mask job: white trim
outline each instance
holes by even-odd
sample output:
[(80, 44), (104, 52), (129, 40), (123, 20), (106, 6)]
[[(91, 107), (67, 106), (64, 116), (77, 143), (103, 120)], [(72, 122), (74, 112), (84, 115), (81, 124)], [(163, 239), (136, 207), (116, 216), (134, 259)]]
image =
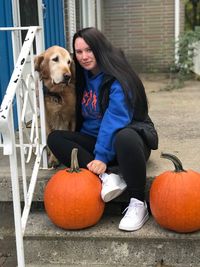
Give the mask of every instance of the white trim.
[(97, 28), (100, 30), (102, 30), (102, 1), (100, 0), (96, 0), (96, 11), (97, 21), (96, 25), (97, 23)]
[[(14, 64), (15, 66), (18, 57), (21, 50), (22, 44), (21, 32), (19, 31), (12, 31), (12, 43), (15, 43), (15, 47), (13, 47), (13, 58)], [(13, 22), (13, 26), (15, 27), (19, 27), (21, 26), (20, 13), (19, 1), (13, 0), (12, 1), (12, 6)]]
[(21, 26), (20, 19), (20, 14), (19, 1), (13, 0), (12, 1), (12, 6), (13, 22), (13, 26), (15, 27), (19, 27)]
[(82, 17), (81, 15), (82, 21), (82, 26), (83, 28), (87, 27), (87, 19), (86, 21), (87, 15), (86, 16), (87, 9), (86, 2), (87, 1), (83, 0), (81, 2), (81, 9)]
[(88, 27), (96, 27), (97, 23), (96, 12), (96, 0), (82, 0), (81, 4), (82, 18), (82, 24), (83, 28)]
[[(25, 26), (23, 27), (0, 27), (0, 30), (3, 31), (16, 31), (16, 32), (20, 30), (29, 30), (31, 26)], [(36, 27), (41, 30), (43, 28), (40, 27)]]
[(193, 44), (194, 46), (194, 52), (193, 65), (194, 63), (193, 69), (194, 73), (195, 73), (200, 76), (200, 41), (197, 42)]
[(178, 58), (178, 53), (177, 55), (178, 49), (178, 43), (177, 43), (179, 39), (180, 31), (180, 0), (175, 0), (175, 30), (174, 28), (175, 33), (174, 38), (175, 36), (175, 62), (177, 62)]
[(94, 27), (96, 26), (96, 22), (95, 9), (95, 0), (91, 0), (89, 1), (88, 2), (88, 26), (90, 27)]
[(45, 6), (42, 2), (42, 0), (37, 0), (38, 12), (38, 22), (40, 27), (41, 25), (42, 29), (42, 34), (41, 38), (42, 36), (43, 47), (44, 49), (45, 45), (44, 30), (44, 22), (43, 13), (46, 7)]

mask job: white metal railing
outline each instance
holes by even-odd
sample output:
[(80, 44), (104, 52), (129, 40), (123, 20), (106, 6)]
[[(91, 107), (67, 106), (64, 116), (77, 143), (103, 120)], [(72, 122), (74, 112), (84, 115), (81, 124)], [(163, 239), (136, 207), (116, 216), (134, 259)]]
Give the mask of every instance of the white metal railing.
[[(18, 267), (25, 267), (23, 238), (28, 217), (39, 170), (42, 159), (42, 167), (47, 169), (46, 137), (44, 110), (44, 103), (42, 85), (34, 71), (34, 45), (37, 55), (44, 50), (43, 43), (42, 31), (41, 27), (33, 26), (32, 27), (6, 28), (0, 28), (1, 31), (12, 31), (13, 52), (16, 45), (15, 33), (24, 30), (28, 30), (18, 58), (14, 51), (14, 69), (0, 108), (0, 145), (3, 149), (3, 154), (9, 156), (12, 188), (13, 203), (14, 211), (15, 229), (17, 253)], [(14, 127), (13, 112), (13, 107), (16, 101), (18, 124), (18, 131), (16, 132)], [(22, 177), (23, 196), (20, 198), (20, 190), (19, 177)], [(30, 176), (30, 182), (28, 182), (28, 176), (27, 172), (30, 168), (32, 163), (32, 172)], [(22, 211), (20, 201), (24, 201), (24, 207)]]

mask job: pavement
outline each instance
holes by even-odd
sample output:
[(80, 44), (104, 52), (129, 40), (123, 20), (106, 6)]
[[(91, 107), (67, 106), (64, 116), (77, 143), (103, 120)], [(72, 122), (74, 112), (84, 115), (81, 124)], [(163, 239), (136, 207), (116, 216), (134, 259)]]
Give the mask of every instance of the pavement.
[(152, 77), (151, 75), (146, 75), (142, 76), (142, 80), (145, 86), (149, 102), (149, 111), (152, 119), (158, 132), (159, 138), (159, 146), (158, 150), (152, 152), (149, 162), (148, 171), (149, 175), (153, 177), (166, 170), (174, 170), (172, 163), (165, 159), (161, 159), (160, 156), (161, 152), (167, 152), (176, 155), (182, 162), (184, 169), (191, 169), (200, 172), (200, 104), (199, 106), (200, 98), (200, 81), (186, 81), (183, 87), (169, 91), (166, 89), (170, 82), (166, 76), (156, 74)]

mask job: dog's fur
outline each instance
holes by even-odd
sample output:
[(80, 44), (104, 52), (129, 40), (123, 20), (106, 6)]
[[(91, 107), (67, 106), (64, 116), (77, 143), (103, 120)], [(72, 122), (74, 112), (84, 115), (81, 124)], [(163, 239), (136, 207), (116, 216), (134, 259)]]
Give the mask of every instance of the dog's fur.
[[(73, 62), (72, 58), (67, 50), (59, 46), (52, 46), (40, 55), (36, 56), (34, 61), (35, 69), (39, 74), (40, 79), (43, 81), (44, 87), (44, 95), (46, 119), (46, 125), (47, 135), (54, 130), (68, 130), (75, 131), (75, 104), (76, 100), (75, 91), (75, 78)], [(51, 152), (50, 154), (49, 161), (49, 166), (56, 166), (58, 162)]]

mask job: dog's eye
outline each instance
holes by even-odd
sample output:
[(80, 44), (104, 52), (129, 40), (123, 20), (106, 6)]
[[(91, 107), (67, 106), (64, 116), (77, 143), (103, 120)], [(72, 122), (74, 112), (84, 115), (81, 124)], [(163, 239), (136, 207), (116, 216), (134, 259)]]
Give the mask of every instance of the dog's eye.
[(53, 61), (58, 62), (59, 59), (57, 55), (56, 57), (52, 59)]
[(67, 63), (69, 64), (67, 65), (70, 65), (71, 61), (69, 59)]

